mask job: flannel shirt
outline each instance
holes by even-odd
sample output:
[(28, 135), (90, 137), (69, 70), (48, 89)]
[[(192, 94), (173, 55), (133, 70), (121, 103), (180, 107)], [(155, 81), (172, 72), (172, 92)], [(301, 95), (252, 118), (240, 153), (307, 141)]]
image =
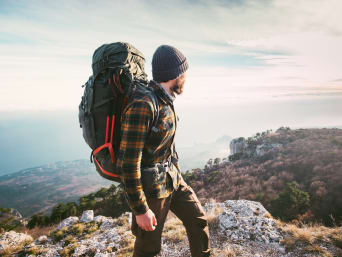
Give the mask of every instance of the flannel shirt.
[(176, 116), (173, 105), (173, 99), (160, 84), (154, 81), (150, 81), (149, 86), (151, 86), (158, 98), (159, 116), (156, 126), (159, 129), (150, 131), (150, 127), (153, 121), (153, 105), (149, 97), (145, 96), (141, 98), (133, 100), (123, 112), (121, 124), (121, 140), (119, 154), (117, 162), (118, 167), (121, 173), (121, 180), (124, 186), (126, 199), (130, 208), (135, 215), (144, 214), (149, 208), (146, 201), (146, 197), (159, 198), (164, 198), (169, 196), (175, 188), (177, 188), (181, 179), (181, 176), (178, 164), (170, 166), (173, 172), (164, 174), (164, 175), (157, 184), (153, 185), (147, 191), (143, 186), (141, 179), (143, 173), (141, 172), (142, 168), (154, 164), (165, 161), (172, 153), (171, 149), (176, 130)]

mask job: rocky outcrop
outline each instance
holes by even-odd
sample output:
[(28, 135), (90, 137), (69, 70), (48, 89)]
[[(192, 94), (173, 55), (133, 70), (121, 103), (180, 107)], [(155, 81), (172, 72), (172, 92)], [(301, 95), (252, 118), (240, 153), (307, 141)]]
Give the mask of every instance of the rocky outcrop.
[(240, 138), (236, 138), (232, 140), (231, 139), (230, 146), (230, 155), (231, 155), (242, 152), (246, 149), (247, 145), (246, 141), (244, 137), (238, 137)]
[(63, 227), (68, 227), (75, 223), (79, 221), (79, 218), (74, 216), (71, 216), (65, 219), (59, 224), (57, 228), (58, 230), (62, 228)]
[(258, 157), (263, 156), (266, 152), (270, 150), (279, 148), (283, 146), (282, 144), (278, 143), (260, 142), (258, 143), (255, 141), (250, 142), (243, 137), (239, 137), (232, 140), (230, 144), (230, 155), (238, 154), (240, 153), (245, 155), (246, 156), (251, 157), (255, 156)]
[(9, 248), (15, 248), (22, 246), (26, 243), (33, 241), (33, 238), (29, 235), (22, 233), (18, 233), (14, 231), (11, 231), (7, 232), (3, 233), (5, 234), (0, 235), (0, 253), (8, 249)]
[(262, 156), (268, 151), (273, 149), (282, 147), (282, 144), (276, 143), (271, 144), (265, 143), (266, 144), (261, 144), (256, 146), (255, 154), (258, 156)]
[[(267, 256), (274, 257), (285, 257), (316, 256), (316, 255), (305, 255), (300, 251), (296, 254), (289, 252), (282, 243), (287, 236), (260, 202), (245, 200), (228, 200), (222, 203), (208, 203), (203, 207), (207, 212), (210, 230), (211, 244), (213, 251), (213, 256), (228, 256), (263, 257)], [(42, 256), (46, 257), (69, 256), (93, 256), (98, 257), (131, 256), (134, 237), (130, 230), (131, 213), (126, 213), (115, 219), (103, 216), (91, 217), (92, 212), (89, 210), (84, 212), (81, 218), (75, 217), (70, 217), (64, 220), (58, 225), (58, 229), (49, 235), (40, 237), (20, 250), (16, 249), (10, 256)], [(176, 218), (171, 217), (166, 222), (164, 229), (162, 241), (162, 250), (158, 257), (178, 257), (191, 256), (185, 230), (181, 222)], [(20, 242), (29, 242), (33, 240), (30, 236), (12, 231), (0, 236), (0, 251), (10, 247), (16, 248)]]
[(245, 200), (228, 200), (223, 203), (210, 204), (206, 206), (207, 209), (221, 207), (223, 212), (218, 216), (220, 232), (224, 234), (229, 238), (233, 240), (252, 240), (267, 243), (279, 243), (282, 238), (282, 236), (273, 219), (270, 213), (264, 208), (260, 202)]

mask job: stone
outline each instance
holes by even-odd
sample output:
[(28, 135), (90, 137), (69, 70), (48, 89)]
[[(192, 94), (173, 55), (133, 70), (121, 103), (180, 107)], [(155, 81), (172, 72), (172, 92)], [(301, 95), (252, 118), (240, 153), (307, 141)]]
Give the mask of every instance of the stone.
[(245, 138), (241, 137), (240, 138), (236, 138), (232, 140), (231, 139), (230, 146), (230, 155), (231, 155), (242, 152), (246, 149), (247, 145)]
[(86, 223), (90, 222), (94, 220), (94, 214), (93, 210), (87, 210), (85, 211), (84, 211), (80, 220), (82, 222)]
[(48, 239), (46, 235), (43, 235), (41, 236), (36, 240), (40, 243), (44, 243), (48, 241)]
[(229, 238), (236, 241), (242, 240), (246, 240), (246, 239), (264, 243), (279, 243), (282, 238), (273, 219), (266, 217), (271, 217), (268, 211), (264, 208), (260, 202), (258, 202), (247, 200), (228, 200), (221, 204), (211, 203), (204, 206), (207, 211), (209, 206), (214, 209), (216, 205), (224, 210), (218, 217), (219, 225), (219, 230)]
[(94, 218), (94, 222), (98, 223), (102, 223), (108, 220), (108, 217), (102, 216), (103, 215), (99, 215), (95, 217)]
[(57, 230), (61, 229), (63, 227), (68, 227), (79, 221), (79, 218), (75, 216), (71, 216), (65, 219), (58, 225)]
[(0, 236), (0, 251), (2, 251), (8, 248), (16, 247), (17, 246), (26, 242), (32, 242), (33, 240), (33, 238), (29, 235), (22, 233), (18, 233), (14, 231), (8, 231), (10, 232), (6, 232)]

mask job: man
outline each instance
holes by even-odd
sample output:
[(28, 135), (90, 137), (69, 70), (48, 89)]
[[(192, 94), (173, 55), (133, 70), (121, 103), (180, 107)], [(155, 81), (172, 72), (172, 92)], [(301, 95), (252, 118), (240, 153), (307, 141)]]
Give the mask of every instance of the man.
[(156, 256), (161, 249), (161, 235), (166, 217), (169, 209), (182, 221), (186, 229), (192, 256), (210, 256), (208, 224), (205, 213), (192, 188), (184, 182), (177, 163), (178, 157), (173, 143), (177, 124), (177, 120), (173, 104), (176, 94), (180, 95), (183, 91), (186, 79), (186, 72), (188, 68), (187, 60), (181, 52), (172, 46), (164, 45), (158, 47), (153, 56), (152, 63), (153, 80), (148, 85), (152, 87), (158, 99), (159, 116), (155, 127), (152, 128), (155, 111), (150, 97), (143, 96), (134, 100), (124, 111), (121, 128), (121, 141), (118, 164), (122, 174), (121, 179), (125, 188), (126, 199), (133, 213), (132, 218), (132, 232), (136, 237), (134, 248), (134, 257)]

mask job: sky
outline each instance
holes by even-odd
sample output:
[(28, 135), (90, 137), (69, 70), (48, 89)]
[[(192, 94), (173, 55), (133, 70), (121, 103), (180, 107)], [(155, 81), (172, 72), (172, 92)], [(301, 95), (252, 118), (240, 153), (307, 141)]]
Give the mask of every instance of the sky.
[(313, 98), (342, 96), (342, 19), (340, 13), (342, 6), (341, 0), (311, 1), (297, 0), (234, 0), (194, 1), (190, 0), (160, 1), (139, 0), (117, 1), (8, 1), (0, 0), (0, 72), (1, 76), (0, 97), (0, 111), (23, 110), (76, 110), (83, 90), (81, 86), (91, 74), (91, 58), (95, 49), (103, 44), (118, 41), (126, 41), (138, 48), (146, 56), (146, 71), (151, 80), (151, 61), (153, 53), (159, 45), (168, 44), (177, 47), (187, 58), (190, 66), (184, 94), (177, 98), (177, 105), (181, 108), (188, 106), (229, 106), (244, 103), (257, 103), (271, 100)]
[(178, 48), (187, 58), (189, 65), (184, 93), (176, 98), (175, 107), (180, 120), (176, 135), (176, 146), (191, 151), (201, 144), (213, 142), (224, 135), (234, 138), (242, 136), (247, 137), (270, 129), (274, 131), (281, 126), (288, 126), (292, 128), (333, 127), (342, 127), (342, 29), (342, 0), (212, 0), (208, 1), (180, 0), (167, 1), (137, 0), (116, 1), (64, 0), (55, 1), (17, 0), (0, 0), (0, 135), (2, 148), (1, 167), (0, 171), (7, 172), (56, 161), (89, 158), (90, 148), (85, 144), (78, 122), (78, 107), (83, 91), (81, 87), (91, 74), (91, 61), (93, 53), (102, 44), (120, 41), (129, 42), (145, 54), (147, 78), (151, 79), (151, 62), (154, 51), (160, 45), (167, 44)]

